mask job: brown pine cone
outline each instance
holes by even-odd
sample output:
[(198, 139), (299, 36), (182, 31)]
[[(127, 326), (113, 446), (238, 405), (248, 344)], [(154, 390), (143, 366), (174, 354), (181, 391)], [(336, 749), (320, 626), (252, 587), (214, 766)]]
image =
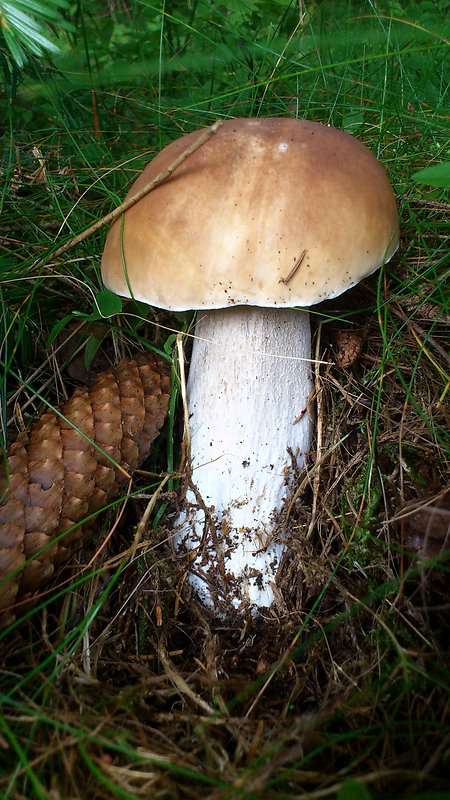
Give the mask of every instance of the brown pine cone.
[(347, 368), (355, 363), (361, 355), (363, 339), (361, 331), (339, 329), (335, 334), (335, 356), (336, 362), (340, 367)]
[(93, 385), (77, 389), (71, 398), (59, 407), (59, 413), (45, 412), (28, 431), (21, 433), (8, 450), (6, 466), (0, 472), (0, 552), (0, 629), (15, 620), (13, 607), (16, 602), (28, 600), (48, 581), (58, 563), (66, 559), (83, 534), (80, 526), (56, 541), (63, 532), (106, 504), (119, 493), (127, 478), (105, 454), (129, 473), (142, 464), (163, 424), (167, 413), (170, 391), (170, 371), (166, 362), (151, 353), (144, 353), (131, 360), (123, 360), (111, 370), (100, 375)]

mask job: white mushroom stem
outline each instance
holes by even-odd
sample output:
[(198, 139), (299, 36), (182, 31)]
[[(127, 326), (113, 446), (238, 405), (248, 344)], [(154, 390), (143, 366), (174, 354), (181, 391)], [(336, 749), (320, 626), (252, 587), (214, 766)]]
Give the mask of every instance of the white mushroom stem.
[(188, 491), (186, 509), (176, 521), (174, 541), (177, 549), (192, 551), (190, 580), (203, 602), (219, 610), (227, 607), (270, 606), (274, 598), (273, 587), (283, 551), (283, 531), (278, 520), (283, 503), (292, 486), (293, 458), (299, 468), (303, 467), (309, 446), (312, 425), (306, 408), (311, 386), (311, 350), (309, 316), (306, 312), (283, 309), (266, 309), (244, 306), (200, 313), (196, 328), (187, 389), (190, 420), (192, 480), (197, 492)]

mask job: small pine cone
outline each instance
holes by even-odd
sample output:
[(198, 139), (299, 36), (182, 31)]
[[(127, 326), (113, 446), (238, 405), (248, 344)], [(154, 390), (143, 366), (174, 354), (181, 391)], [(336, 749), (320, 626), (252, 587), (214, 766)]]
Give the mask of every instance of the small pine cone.
[(8, 450), (7, 463), (0, 472), (0, 587), (0, 629), (15, 620), (13, 606), (17, 602), (28, 601), (49, 579), (58, 563), (66, 559), (82, 535), (82, 528), (78, 527), (56, 541), (57, 537), (111, 501), (126, 482), (126, 477), (110, 459), (128, 473), (144, 462), (167, 414), (170, 391), (170, 372), (166, 363), (152, 353), (140, 354), (133, 360), (124, 360), (111, 370), (100, 375), (93, 385), (77, 389), (69, 400), (59, 407), (59, 413), (44, 412), (30, 430), (20, 434)]
[(335, 335), (335, 356), (336, 362), (340, 367), (347, 368), (355, 363), (358, 359), (361, 353), (362, 347), (362, 335), (359, 331), (342, 330), (338, 330)]

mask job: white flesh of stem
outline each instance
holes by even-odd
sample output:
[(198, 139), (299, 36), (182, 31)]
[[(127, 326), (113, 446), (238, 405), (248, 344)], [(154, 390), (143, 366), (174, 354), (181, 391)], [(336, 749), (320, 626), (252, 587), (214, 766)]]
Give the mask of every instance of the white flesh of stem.
[[(227, 607), (270, 606), (273, 600), (273, 586), (284, 548), (282, 527), (277, 524), (277, 517), (292, 486), (293, 456), (298, 467), (303, 467), (309, 446), (312, 424), (306, 409), (311, 386), (311, 345), (308, 313), (294, 310), (237, 307), (200, 313), (196, 328), (187, 389), (190, 420), (192, 481), (197, 491), (197, 497), (188, 490), (185, 510), (176, 521), (174, 539), (177, 550), (197, 550), (192, 555), (190, 580), (203, 602), (223, 611)], [(211, 513), (205, 527), (205, 506)]]

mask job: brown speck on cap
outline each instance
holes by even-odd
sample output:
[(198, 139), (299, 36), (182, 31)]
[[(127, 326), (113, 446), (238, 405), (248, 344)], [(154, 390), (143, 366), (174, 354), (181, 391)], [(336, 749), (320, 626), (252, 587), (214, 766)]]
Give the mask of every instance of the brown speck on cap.
[[(235, 304), (274, 307), (307, 306), (342, 293), (389, 259), (398, 247), (399, 225), (394, 195), (383, 168), (367, 147), (350, 135), (321, 124), (298, 119), (276, 118), (268, 119), (237, 119), (224, 122), (217, 132), (178, 167), (172, 176), (126, 211), (121, 244), (121, 220), (114, 222), (108, 234), (101, 264), (105, 285), (120, 295), (133, 297), (159, 307), (174, 310), (194, 309), (206, 304), (210, 309), (227, 306), (219, 281), (228, 283)], [(198, 130), (172, 142), (149, 163), (128, 192), (128, 198), (152, 180), (203, 133)], [(308, 255), (309, 284), (304, 282), (305, 262), (287, 282), (293, 262), (304, 249)], [(283, 239), (283, 251), (278, 250)]]

